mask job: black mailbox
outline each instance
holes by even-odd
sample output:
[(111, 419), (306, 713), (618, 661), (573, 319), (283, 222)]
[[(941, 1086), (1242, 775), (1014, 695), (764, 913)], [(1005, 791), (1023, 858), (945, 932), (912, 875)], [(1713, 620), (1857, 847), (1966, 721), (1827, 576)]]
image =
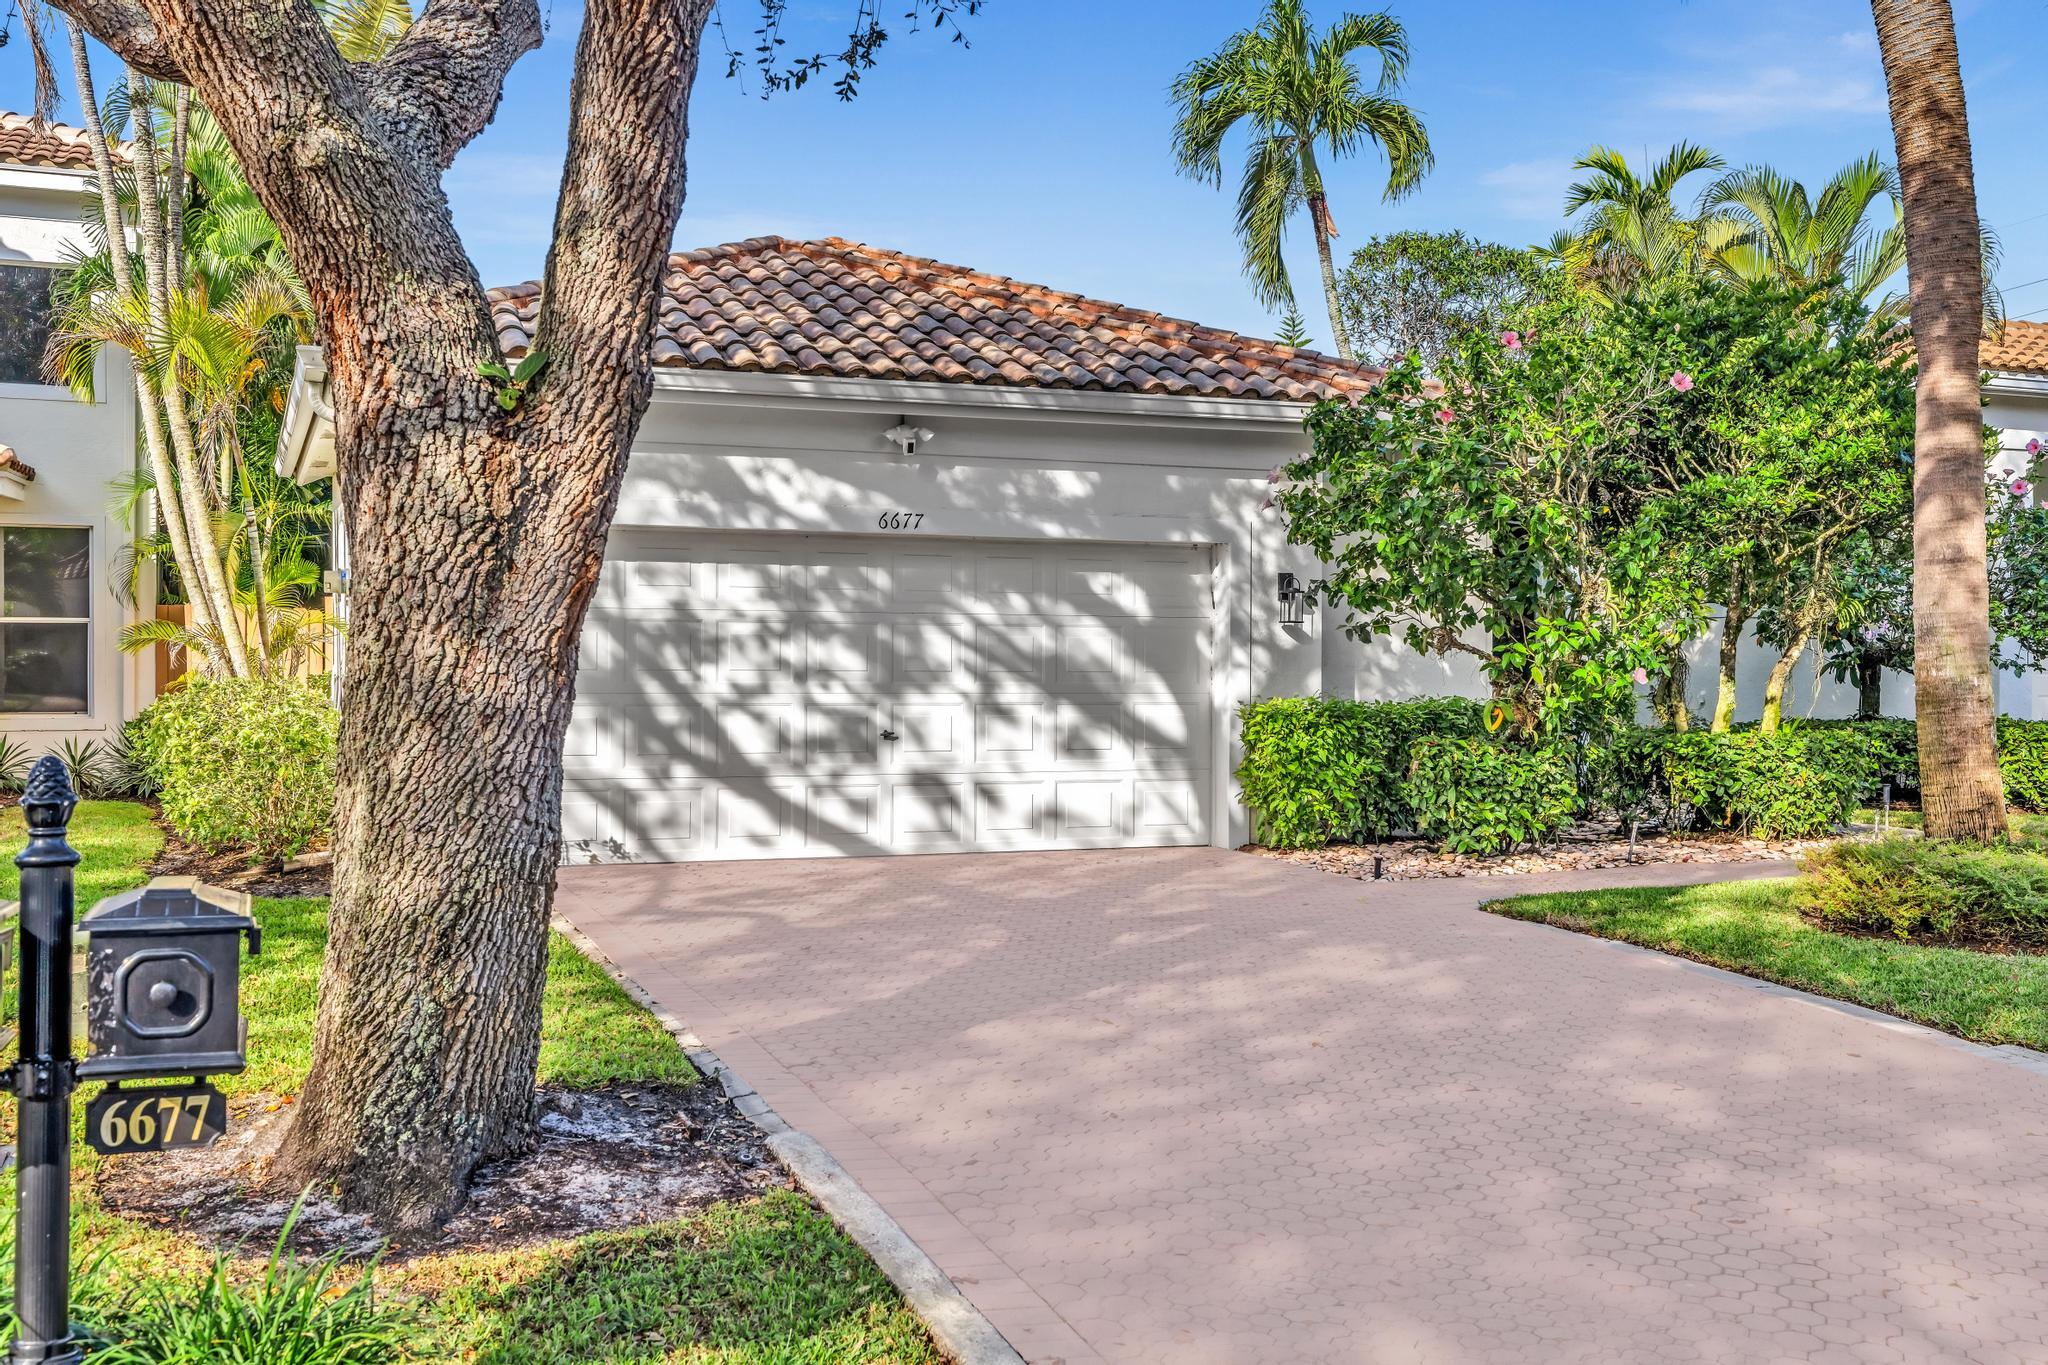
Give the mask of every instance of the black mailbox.
[(78, 1077), (104, 1080), (239, 1073), (245, 1067), (246, 1027), (239, 1011), (240, 939), (247, 934), (251, 956), (260, 951), (260, 928), (248, 913), (249, 895), (200, 884), (196, 879), (167, 877), (100, 902), (79, 926), (90, 935), (87, 966), (87, 1022), (91, 1054), (77, 1066)]

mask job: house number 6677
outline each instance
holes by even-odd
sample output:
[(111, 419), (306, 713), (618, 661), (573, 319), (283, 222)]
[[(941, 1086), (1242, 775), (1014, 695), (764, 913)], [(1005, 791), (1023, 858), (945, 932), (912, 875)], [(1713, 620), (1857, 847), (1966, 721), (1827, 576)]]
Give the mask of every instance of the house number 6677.
[(926, 513), (895, 510), (880, 513), (877, 524), (878, 529), (897, 531), (919, 529)]

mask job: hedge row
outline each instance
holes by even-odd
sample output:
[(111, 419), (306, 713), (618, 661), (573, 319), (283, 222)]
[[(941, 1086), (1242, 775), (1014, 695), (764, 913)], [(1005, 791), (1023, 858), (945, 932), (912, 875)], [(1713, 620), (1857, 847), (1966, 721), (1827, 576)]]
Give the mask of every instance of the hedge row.
[[(1790, 722), (1772, 736), (1746, 725), (1724, 734), (1640, 729), (1625, 732), (1603, 748), (1517, 746), (1486, 734), (1481, 703), (1460, 699), (1365, 703), (1326, 698), (1280, 698), (1242, 706), (1244, 759), (1236, 773), (1260, 843), (1290, 849), (1413, 831), (1437, 838), (1453, 851), (1492, 852), (1543, 841), (1578, 816), (1602, 812), (1692, 828), (1716, 828), (1776, 838), (1812, 837), (1838, 828), (1857, 805), (1874, 801), (1887, 783), (1899, 799), (1918, 793), (1917, 728), (1908, 720)], [(2018, 810), (2048, 810), (2048, 723), (2002, 719), (1998, 726), (2000, 762), (2010, 803)]]

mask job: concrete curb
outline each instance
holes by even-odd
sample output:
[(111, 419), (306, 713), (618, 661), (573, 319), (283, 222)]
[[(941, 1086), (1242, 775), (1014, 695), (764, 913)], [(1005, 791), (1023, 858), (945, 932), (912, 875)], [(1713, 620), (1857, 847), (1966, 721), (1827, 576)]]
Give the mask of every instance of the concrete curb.
[(572, 923), (557, 917), (552, 924), (676, 1037), (690, 1061), (708, 1080), (717, 1082), (733, 1102), (765, 1135), (769, 1148), (838, 1227), (866, 1251), (926, 1326), (942, 1352), (958, 1365), (1025, 1365), (1023, 1358), (891, 1216), (853, 1178), (816, 1139), (790, 1126), (751, 1086)]

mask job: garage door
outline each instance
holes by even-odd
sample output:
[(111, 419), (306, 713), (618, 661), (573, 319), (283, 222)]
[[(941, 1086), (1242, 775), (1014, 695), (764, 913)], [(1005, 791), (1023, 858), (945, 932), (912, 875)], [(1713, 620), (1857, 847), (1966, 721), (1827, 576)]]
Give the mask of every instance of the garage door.
[(862, 537), (679, 534), (617, 531), (585, 634), (577, 705), (568, 740), (564, 816), (571, 855), (664, 860), (1208, 843), (1211, 819), (1211, 575), (1208, 549)]

